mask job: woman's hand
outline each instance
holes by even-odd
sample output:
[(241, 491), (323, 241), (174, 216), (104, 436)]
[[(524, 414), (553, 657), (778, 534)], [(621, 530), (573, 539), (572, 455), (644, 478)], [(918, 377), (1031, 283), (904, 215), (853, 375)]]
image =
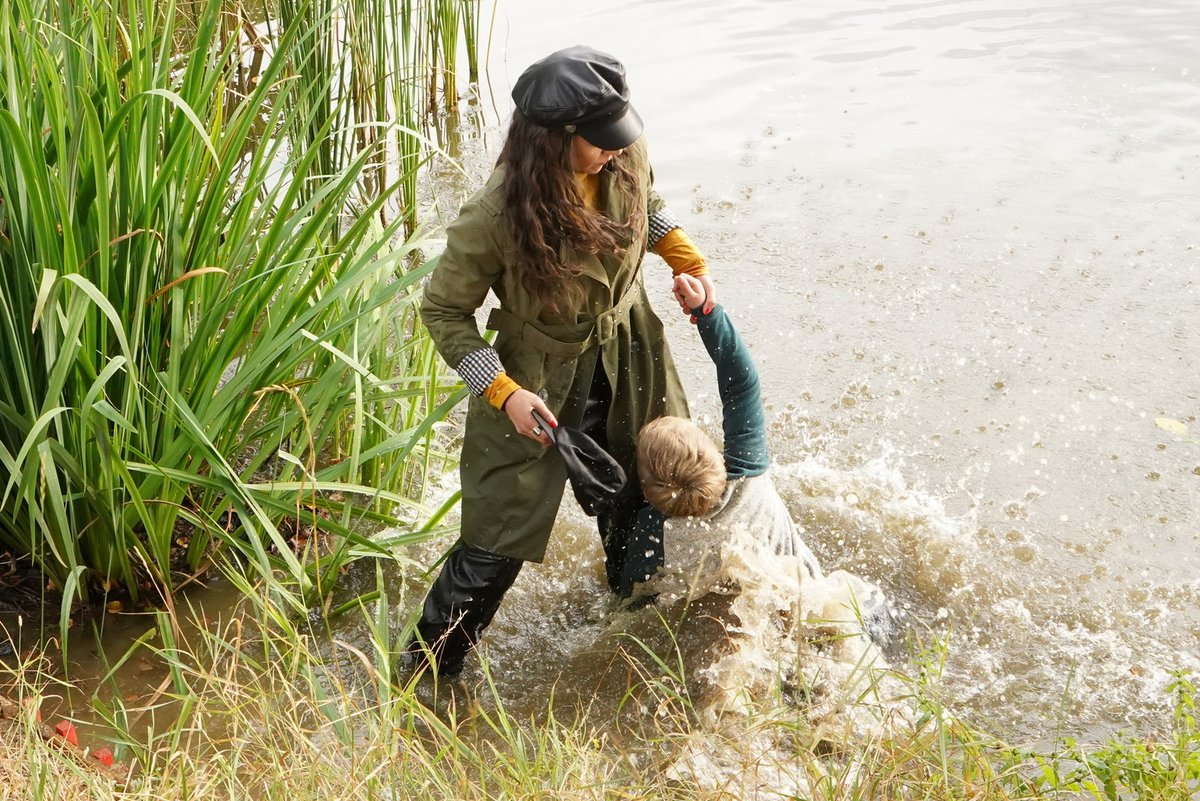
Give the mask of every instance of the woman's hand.
[[(683, 272), (675, 277), (673, 293), (683, 313), (690, 316), (695, 308), (702, 308), (704, 314), (710, 313), (716, 304), (716, 287), (710, 275), (692, 276)], [(691, 321), (695, 324), (695, 317)]]
[(518, 433), (535, 440), (547, 447), (552, 443), (547, 432), (543, 431), (531, 412), (536, 411), (550, 426), (557, 427), (557, 420), (537, 394), (525, 389), (518, 389), (510, 395), (504, 404), (504, 410)]

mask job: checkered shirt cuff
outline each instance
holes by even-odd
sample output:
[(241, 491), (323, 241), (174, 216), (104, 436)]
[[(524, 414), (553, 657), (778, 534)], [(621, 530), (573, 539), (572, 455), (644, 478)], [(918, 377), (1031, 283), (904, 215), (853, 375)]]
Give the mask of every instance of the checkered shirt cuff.
[(682, 227), (680, 223), (667, 209), (663, 208), (653, 214), (649, 218), (648, 248), (652, 250), (661, 238), (674, 229)]
[(459, 363), (455, 369), (469, 389), (477, 396), (482, 396), (486, 390), (490, 387), (503, 368), (496, 349), (486, 348), (468, 353)]

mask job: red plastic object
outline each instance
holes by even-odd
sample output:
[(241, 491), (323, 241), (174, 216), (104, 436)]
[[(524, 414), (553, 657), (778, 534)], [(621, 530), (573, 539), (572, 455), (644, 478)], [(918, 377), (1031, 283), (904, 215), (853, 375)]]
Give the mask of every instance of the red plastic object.
[(78, 746), (78, 740), (76, 730), (73, 724), (65, 720), (59, 722), (55, 727), (55, 732), (73, 746)]
[(101, 747), (92, 752), (92, 756), (103, 765), (106, 767), (112, 767), (114, 763), (114, 758), (112, 752), (107, 747)]

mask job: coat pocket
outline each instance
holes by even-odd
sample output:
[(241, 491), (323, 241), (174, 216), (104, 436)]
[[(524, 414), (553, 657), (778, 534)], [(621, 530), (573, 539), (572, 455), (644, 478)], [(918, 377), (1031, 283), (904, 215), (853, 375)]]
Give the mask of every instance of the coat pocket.
[(580, 363), (579, 357), (545, 353), (528, 345), (517, 338), (500, 335), (496, 338), (496, 348), (505, 370), (511, 378), (523, 388), (539, 394), (556, 415), (561, 409), (574, 382)]

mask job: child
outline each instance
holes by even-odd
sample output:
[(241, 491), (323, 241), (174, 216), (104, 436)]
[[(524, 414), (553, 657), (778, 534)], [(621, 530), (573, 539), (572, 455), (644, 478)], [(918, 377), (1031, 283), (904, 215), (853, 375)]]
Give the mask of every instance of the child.
[(841, 570), (826, 578), (813, 554), (804, 542), (768, 472), (770, 459), (757, 369), (739, 335), (720, 304), (705, 313), (706, 289), (690, 275), (675, 278), (674, 293), (681, 306), (691, 310), (703, 343), (715, 363), (723, 416), (724, 454), (692, 421), (670, 416), (659, 417), (643, 427), (638, 435), (637, 467), (644, 494), (651, 504), (669, 518), (663, 535), (665, 566), (642, 590), (643, 595), (669, 591), (673, 580), (694, 597), (714, 588), (710, 583), (726, 580), (729, 572), (718, 567), (734, 553), (739, 561), (749, 558), (765, 572), (781, 571), (782, 586), (812, 584), (812, 599), (823, 597), (829, 601), (813, 611), (819, 615), (858, 616), (876, 640), (880, 639), (889, 621), (886, 603), (879, 588)]
[(706, 518), (708, 526), (725, 530), (736, 527), (754, 530), (759, 544), (777, 554), (799, 558), (811, 579), (822, 575), (817, 561), (800, 536), (768, 473), (770, 460), (757, 370), (741, 338), (721, 305), (715, 305), (707, 315), (703, 311), (706, 297), (703, 285), (684, 274), (674, 280), (675, 298), (691, 311), (702, 340), (717, 368), (718, 387), (723, 409), (724, 456), (713, 441), (690, 420), (671, 416), (659, 417), (642, 428), (638, 436), (637, 466), (644, 494), (650, 503), (668, 517)]

